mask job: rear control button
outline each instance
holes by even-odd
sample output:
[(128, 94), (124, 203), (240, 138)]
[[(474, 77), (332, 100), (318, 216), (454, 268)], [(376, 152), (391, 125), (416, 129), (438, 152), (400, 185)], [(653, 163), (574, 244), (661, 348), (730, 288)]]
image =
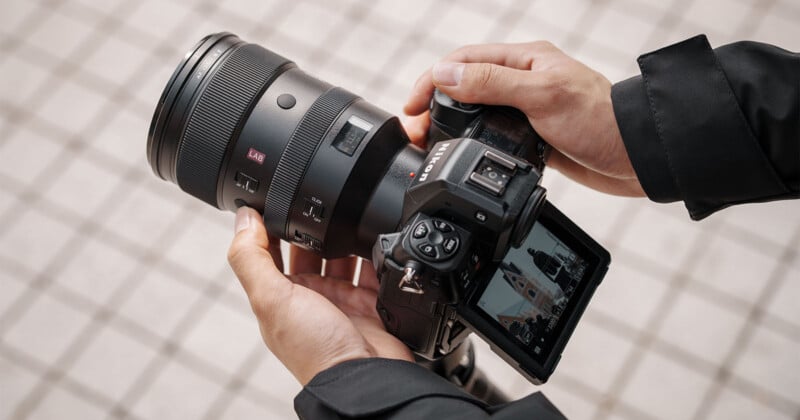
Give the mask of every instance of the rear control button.
[(454, 236), (446, 238), (442, 244), (442, 248), (443, 248), (446, 254), (452, 254), (457, 251), (459, 244), (459, 242), (458, 237)]
[(423, 244), (418, 247), (419, 251), (424, 255), (431, 258), (435, 258), (436, 256), (436, 251), (434, 246), (426, 243), (427, 244)]
[(414, 229), (413, 236), (415, 238), (419, 239), (425, 237), (428, 233), (429, 231), (427, 225), (423, 222), (419, 222)]
[(474, 216), (477, 221), (482, 222), (480, 223), (486, 222), (487, 218), (487, 216), (484, 212), (480, 211), (477, 211)]
[(435, 228), (441, 232), (446, 233), (450, 232), (453, 230), (452, 226), (448, 223), (441, 220), (435, 220), (433, 223)]

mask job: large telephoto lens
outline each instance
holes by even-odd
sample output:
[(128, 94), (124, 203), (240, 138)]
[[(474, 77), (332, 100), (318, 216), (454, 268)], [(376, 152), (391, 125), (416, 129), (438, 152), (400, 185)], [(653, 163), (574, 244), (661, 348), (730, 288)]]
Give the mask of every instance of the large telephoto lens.
[(247, 43), (230, 33), (219, 33), (204, 37), (183, 59), (168, 82), (156, 108), (148, 135), (148, 159), (154, 172), (163, 179), (176, 183), (182, 190), (220, 209), (233, 210), (245, 204), (263, 213), (266, 226), (271, 234), (314, 250), (328, 259), (353, 254), (368, 257), (378, 234), (395, 231), (400, 221), (404, 193), (424, 158), (424, 152), (410, 143), (397, 118), (349, 92), (308, 75), (289, 60), (258, 45)]

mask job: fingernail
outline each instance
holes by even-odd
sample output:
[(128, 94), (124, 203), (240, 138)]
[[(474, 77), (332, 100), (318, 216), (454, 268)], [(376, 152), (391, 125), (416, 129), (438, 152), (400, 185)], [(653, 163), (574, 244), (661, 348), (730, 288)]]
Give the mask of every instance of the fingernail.
[(241, 207), (236, 211), (235, 226), (235, 232), (238, 233), (245, 229), (249, 228), (251, 222), (252, 216), (250, 211), (245, 207)]
[(455, 63), (441, 62), (433, 65), (432, 74), (433, 78), (436, 84), (446, 86), (457, 86), (461, 81), (465, 65), (462, 63)]

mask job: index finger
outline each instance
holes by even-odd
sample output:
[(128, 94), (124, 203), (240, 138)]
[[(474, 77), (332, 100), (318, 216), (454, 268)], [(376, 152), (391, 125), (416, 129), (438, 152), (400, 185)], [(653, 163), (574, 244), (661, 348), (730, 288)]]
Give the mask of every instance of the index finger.
[[(531, 70), (536, 57), (549, 52), (559, 51), (554, 45), (546, 41), (535, 41), (527, 43), (503, 44), (485, 44), (464, 46), (455, 50), (444, 57), (441, 61), (446, 62), (471, 63), (489, 63), (521, 70)], [(427, 110), (435, 87), (432, 76), (432, 69), (428, 68), (419, 78), (415, 84), (404, 108), (404, 112), (408, 115), (417, 115)]]

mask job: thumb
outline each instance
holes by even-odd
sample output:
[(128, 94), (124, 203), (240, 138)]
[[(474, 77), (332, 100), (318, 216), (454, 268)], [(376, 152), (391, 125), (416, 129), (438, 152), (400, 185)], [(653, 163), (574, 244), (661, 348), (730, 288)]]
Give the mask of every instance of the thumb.
[(530, 85), (529, 79), (531, 75), (530, 70), (521, 70), (490, 63), (465, 63), (439, 62), (432, 68), (432, 79), (437, 88), (455, 100), (464, 103), (511, 106), (522, 109), (526, 108), (526, 98), (522, 90)]
[(291, 283), (283, 274), (276, 264), (270, 251), (270, 242), (264, 225), (259, 213), (250, 208), (242, 207), (236, 213), (236, 233), (228, 252), (228, 260), (230, 265), (246, 292), (254, 309), (258, 308), (261, 311), (269, 310), (284, 298), (291, 290)]

